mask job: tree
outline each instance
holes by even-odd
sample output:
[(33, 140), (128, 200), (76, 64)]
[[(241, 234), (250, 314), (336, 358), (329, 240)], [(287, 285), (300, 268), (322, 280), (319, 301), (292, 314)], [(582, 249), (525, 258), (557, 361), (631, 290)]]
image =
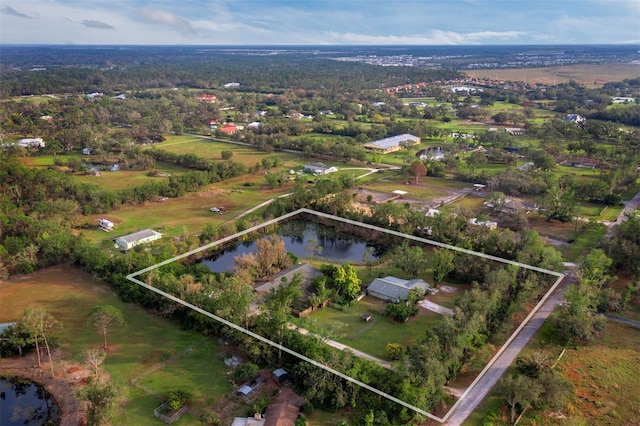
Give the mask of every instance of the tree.
[(348, 303), (355, 299), (361, 290), (361, 281), (354, 267), (350, 263), (345, 265), (336, 267), (333, 276), (334, 285), (338, 288), (338, 293), (344, 297)]
[(415, 160), (410, 166), (408, 171), (415, 179), (415, 183), (417, 184), (419, 183), (419, 179), (421, 176), (425, 176), (427, 172), (427, 168), (421, 160)]
[(319, 244), (317, 240), (313, 239), (310, 239), (307, 244), (305, 248), (305, 249), (309, 254), (309, 258), (313, 258), (316, 255), (320, 255), (323, 249), (323, 247)]
[(233, 156), (233, 151), (228, 150), (225, 150), (221, 151), (221, 158), (225, 160), (231, 159)]
[(519, 409), (521, 413), (530, 408), (537, 402), (542, 392), (541, 386), (536, 382), (526, 376), (519, 375), (515, 376), (507, 375), (500, 380), (498, 388), (498, 392), (505, 400), (510, 409), (510, 417), (511, 423), (514, 423)]
[(367, 267), (369, 272), (369, 275), (371, 275), (373, 265), (375, 261), (375, 251), (374, 247), (370, 246), (363, 252), (362, 261)]
[(38, 366), (41, 367), (41, 358), (39, 344), (40, 338), (44, 341), (50, 365), (50, 369), (52, 377), (55, 377), (50, 349), (47, 336), (51, 330), (55, 328), (59, 323), (48, 313), (43, 309), (26, 309), (20, 322), (28, 332), (35, 342), (38, 362)]
[(439, 248), (434, 250), (433, 263), (433, 268), (434, 282), (438, 283), (444, 279), (447, 275), (455, 269), (454, 261), (455, 255), (453, 251), (451, 250)]
[(548, 220), (556, 219), (564, 223), (569, 222), (573, 219), (574, 213), (576, 206), (575, 195), (573, 191), (568, 189), (564, 190), (557, 185), (553, 185), (547, 192), (547, 193), (540, 203), (540, 209)]
[(103, 350), (108, 351), (107, 334), (108, 329), (114, 326), (123, 326), (125, 323), (124, 317), (121, 311), (112, 305), (98, 305), (92, 309), (89, 315), (94, 326), (102, 333), (104, 342)]
[(96, 381), (100, 381), (100, 366), (104, 361), (106, 357), (106, 353), (103, 348), (91, 348), (84, 351), (84, 360), (86, 365), (90, 368), (93, 377)]
[(593, 289), (585, 285), (576, 284), (568, 288), (564, 293), (565, 303), (562, 305), (559, 313), (555, 320), (555, 324), (559, 331), (561, 337), (566, 343), (577, 342), (590, 342), (604, 329), (605, 323), (605, 317), (594, 313), (597, 302)]
[(112, 408), (114, 407), (118, 390), (112, 383), (102, 383), (94, 379), (90, 379), (86, 387), (82, 390), (81, 395), (88, 403), (87, 425), (94, 426), (105, 424), (111, 413)]
[(600, 291), (604, 285), (612, 279), (611, 275), (608, 273), (611, 267), (613, 260), (607, 256), (603, 250), (598, 248), (591, 250), (581, 263), (578, 273), (581, 283)]
[(405, 241), (393, 251), (392, 265), (404, 271), (412, 277), (414, 278), (425, 271), (428, 266), (428, 261), (422, 248), (417, 246), (409, 246), (407, 242)]

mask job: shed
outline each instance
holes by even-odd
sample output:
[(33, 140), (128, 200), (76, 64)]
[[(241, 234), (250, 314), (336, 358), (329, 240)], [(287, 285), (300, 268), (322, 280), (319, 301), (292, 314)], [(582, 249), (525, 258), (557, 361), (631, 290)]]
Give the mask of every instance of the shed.
[(379, 299), (397, 303), (403, 300), (407, 300), (412, 289), (418, 289), (424, 292), (428, 291), (430, 287), (428, 283), (420, 279), (405, 280), (391, 276), (388, 276), (383, 278), (377, 278), (371, 282), (367, 288), (367, 293), (370, 295)]
[(149, 229), (145, 229), (131, 234), (116, 238), (113, 240), (115, 244), (116, 248), (119, 248), (123, 250), (128, 250), (136, 246), (141, 244), (145, 244), (159, 239), (162, 237), (162, 234), (155, 231)]
[(285, 369), (281, 368), (280, 368), (272, 372), (274, 381), (280, 385), (285, 385), (290, 383), (290, 378), (289, 374)]

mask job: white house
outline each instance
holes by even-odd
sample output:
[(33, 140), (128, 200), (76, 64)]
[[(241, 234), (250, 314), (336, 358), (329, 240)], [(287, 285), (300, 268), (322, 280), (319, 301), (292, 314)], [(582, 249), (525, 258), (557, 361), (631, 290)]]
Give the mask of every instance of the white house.
[(322, 163), (307, 163), (304, 167), (304, 171), (311, 173), (315, 175), (326, 175), (330, 173), (337, 172), (338, 168), (332, 166), (328, 166)]
[(147, 229), (145, 230), (139, 231), (131, 234), (116, 238), (113, 240), (116, 248), (120, 248), (122, 250), (128, 250), (140, 244), (144, 244), (160, 239), (163, 235), (153, 230)]
[(564, 121), (573, 122), (579, 125), (586, 123), (586, 118), (578, 114), (568, 114), (564, 117)]
[(20, 139), (19, 143), (18, 141), (18, 146), (25, 147), (37, 147), (41, 148), (45, 147), (45, 143), (42, 138), (23, 138), (25, 139)]
[(92, 148), (91, 148), (86, 147), (82, 149), (82, 154), (85, 155), (91, 155), (92, 153)]

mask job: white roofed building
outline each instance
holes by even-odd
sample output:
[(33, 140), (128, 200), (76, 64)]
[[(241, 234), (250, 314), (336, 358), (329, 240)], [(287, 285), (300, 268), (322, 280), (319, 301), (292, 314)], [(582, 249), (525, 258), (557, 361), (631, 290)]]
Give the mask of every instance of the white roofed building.
[(384, 154), (400, 150), (406, 146), (415, 145), (420, 144), (420, 138), (410, 134), (403, 134), (382, 139), (372, 142), (364, 144), (363, 147), (369, 152), (379, 152)]
[(128, 250), (138, 245), (147, 243), (158, 240), (162, 237), (162, 234), (158, 232), (149, 229), (145, 229), (131, 234), (116, 238), (113, 240), (117, 248), (119, 248), (122, 250)]

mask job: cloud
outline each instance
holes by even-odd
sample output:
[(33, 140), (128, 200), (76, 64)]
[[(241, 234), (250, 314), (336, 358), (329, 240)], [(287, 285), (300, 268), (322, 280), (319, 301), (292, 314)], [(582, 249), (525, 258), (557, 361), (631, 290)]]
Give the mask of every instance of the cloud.
[(115, 29), (115, 27), (101, 21), (95, 20), (82, 20), (81, 24), (89, 28), (100, 29), (104, 29), (111, 30)]
[(397, 45), (418, 45), (422, 44), (441, 45), (476, 44), (488, 40), (492, 42), (497, 40), (504, 41), (516, 39), (525, 35), (525, 32), (517, 31), (505, 31), (501, 32), (493, 31), (488, 31), (465, 33), (460, 33), (452, 31), (433, 30), (428, 36), (407, 36), (385, 35), (370, 35), (350, 33), (325, 32), (329, 38), (328, 42), (333, 43), (362, 44)]
[(6, 6), (1, 9), (2, 12), (12, 16), (29, 19), (33, 19), (32, 17), (26, 14), (20, 12), (13, 8), (9, 6)]
[(192, 26), (191, 22), (173, 13), (161, 10), (141, 9), (137, 9), (134, 13), (145, 22), (151, 24), (158, 24), (179, 32), (185, 35), (194, 35), (198, 33)]

